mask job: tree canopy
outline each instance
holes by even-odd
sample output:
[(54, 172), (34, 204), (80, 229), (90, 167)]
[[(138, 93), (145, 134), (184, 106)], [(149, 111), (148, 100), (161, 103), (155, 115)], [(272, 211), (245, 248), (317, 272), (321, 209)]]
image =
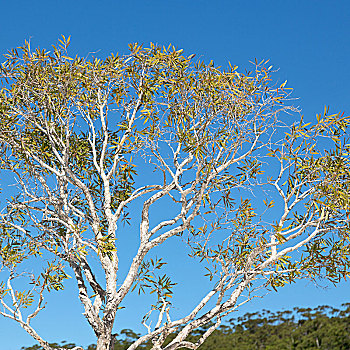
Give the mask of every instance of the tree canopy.
[[(16, 321), (46, 350), (54, 349), (29, 322), (45, 308), (45, 295), (52, 290), (60, 291), (70, 274), (75, 279), (85, 316), (97, 337), (97, 350), (113, 349), (116, 337), (112, 329), (124, 300), (133, 291), (153, 294), (155, 300), (141, 320), (146, 330), (127, 349), (133, 350), (151, 341), (153, 349), (174, 350), (180, 348), (197, 349), (219, 325), (222, 319), (267, 288), (276, 289), (304, 277), (316, 281), (322, 277), (336, 283), (349, 275), (349, 146), (347, 136), (350, 118), (341, 114), (330, 114), (327, 108), (312, 122), (305, 122), (291, 102), (291, 88), (273, 82), (273, 69), (267, 62), (254, 60), (252, 71), (243, 73), (229, 63), (226, 69), (198, 60), (173, 47), (130, 45), (130, 53), (124, 56), (111, 54), (106, 59), (70, 57), (68, 51), (70, 38), (63, 37), (51, 51), (38, 48), (32, 50), (28, 41), (23, 47), (10, 50), (1, 66), (0, 117), (1, 172), (16, 185), (13, 195), (8, 196), (0, 214), (0, 246), (1, 270), (6, 277), (0, 285), (1, 314)], [(167, 240), (186, 245), (195, 264), (202, 264), (212, 285), (193, 305), (193, 310), (179, 318), (173, 318), (172, 295), (176, 281), (162, 271), (168, 257), (162, 247)], [(125, 275), (120, 273), (118, 237), (123, 224), (139, 224), (136, 252)], [(155, 223), (153, 208), (164, 204), (168, 209), (160, 213), (163, 218)], [(28, 272), (28, 261), (35, 261), (43, 270)], [(18, 279), (28, 279), (28, 289), (17, 289)], [(191, 335), (198, 328), (206, 329), (194, 341)], [(156, 248), (158, 259), (151, 255)]]

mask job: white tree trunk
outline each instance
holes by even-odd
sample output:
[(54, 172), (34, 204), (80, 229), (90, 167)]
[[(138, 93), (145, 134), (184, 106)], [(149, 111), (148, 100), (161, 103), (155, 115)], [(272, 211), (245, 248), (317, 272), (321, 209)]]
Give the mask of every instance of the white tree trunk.
[(98, 338), (97, 343), (96, 350), (113, 350), (111, 347), (111, 334), (109, 333), (105, 333)]

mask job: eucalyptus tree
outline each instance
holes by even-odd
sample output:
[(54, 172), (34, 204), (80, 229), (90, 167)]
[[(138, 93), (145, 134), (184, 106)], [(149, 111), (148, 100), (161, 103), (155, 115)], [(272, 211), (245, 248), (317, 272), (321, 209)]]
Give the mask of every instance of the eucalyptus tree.
[[(1, 67), (0, 120), (1, 167), (3, 178), (12, 179), (15, 186), (5, 190), (0, 219), (0, 247), (2, 283), (0, 289), (1, 314), (15, 321), (46, 350), (52, 349), (30, 322), (45, 308), (45, 295), (51, 290), (62, 290), (70, 273), (75, 280), (86, 319), (96, 335), (98, 350), (113, 349), (114, 337), (113, 328), (126, 297), (134, 290), (152, 294), (155, 299), (141, 321), (146, 331), (127, 348), (133, 350), (150, 341), (155, 349), (174, 350), (180, 348), (197, 349), (219, 325), (223, 318), (264, 290), (271, 288), (276, 289), (301, 278), (317, 279), (322, 276), (335, 283), (349, 275), (349, 224), (346, 214), (349, 209), (349, 149), (345, 138), (350, 118), (338, 114), (332, 115), (326, 110), (313, 124), (305, 123), (290, 103), (290, 88), (271, 82), (272, 69), (264, 62), (254, 62), (252, 72), (239, 73), (234, 65), (224, 69), (183, 55), (182, 50), (151, 45), (148, 49), (133, 43), (127, 56), (111, 55), (104, 59), (72, 57), (68, 54), (69, 39), (64, 38), (50, 51), (30, 48), (30, 44), (9, 51)], [(168, 240), (186, 246), (194, 263), (203, 265), (211, 286), (199, 300), (193, 300), (193, 310), (175, 318), (171, 296), (182, 286), (161, 270), (167, 259), (167, 250), (161, 249)], [(119, 270), (119, 235), (126, 234), (122, 222), (139, 226), (127, 234), (137, 239), (134, 256), (126, 273)], [(206, 329), (194, 343), (189, 336), (198, 328)], [(29, 271), (34, 262), (42, 271)], [(21, 289), (26, 279), (29, 283), (27, 289)], [(152, 253), (156, 248), (158, 259), (153, 259)]]

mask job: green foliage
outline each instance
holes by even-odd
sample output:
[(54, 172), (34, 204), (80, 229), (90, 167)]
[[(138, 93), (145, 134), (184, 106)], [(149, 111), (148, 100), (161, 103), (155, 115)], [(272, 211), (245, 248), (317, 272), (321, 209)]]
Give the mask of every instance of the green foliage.
[(176, 285), (176, 283), (171, 282), (170, 278), (165, 274), (160, 277), (156, 271), (161, 269), (163, 265), (166, 265), (162, 258), (155, 258), (148, 261), (143, 261), (140, 267), (137, 279), (132, 290), (135, 290), (138, 286), (138, 294), (145, 293), (146, 288), (150, 290), (150, 294), (156, 293), (158, 303), (162, 306), (162, 302), (172, 297), (172, 287)]
[[(49, 345), (53, 348), (73, 349), (76, 345), (73, 343), (67, 343), (66, 341), (62, 341), (59, 343), (49, 343)], [(34, 345), (30, 347), (22, 347), (21, 350), (43, 350), (43, 348), (39, 345)], [(95, 346), (94, 345), (87, 347), (87, 350), (94, 350)]]

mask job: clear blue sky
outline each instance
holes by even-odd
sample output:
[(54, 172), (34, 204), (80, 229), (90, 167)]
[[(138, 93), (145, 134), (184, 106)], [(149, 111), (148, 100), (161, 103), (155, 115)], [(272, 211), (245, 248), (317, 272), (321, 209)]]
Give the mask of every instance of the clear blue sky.
[[(334, 111), (350, 112), (350, 0), (329, 1), (319, 0), (280, 1), (264, 0), (257, 1), (235, 0), (217, 1), (177, 0), (82, 1), (78, 0), (20, 1), (1, 0), (0, 43), (0, 53), (6, 53), (6, 50), (20, 45), (27, 39), (31, 38), (32, 46), (50, 47), (62, 34), (71, 36), (71, 52), (84, 56), (91, 52), (99, 51), (99, 55), (105, 56), (112, 52), (126, 53), (128, 42), (143, 42), (146, 46), (150, 41), (164, 45), (173, 44), (189, 54), (193, 53), (207, 61), (213, 59), (216, 65), (226, 65), (228, 60), (242, 69), (249, 68), (249, 61), (255, 59), (270, 59), (271, 64), (280, 69), (275, 78), (281, 82), (288, 80), (288, 85), (294, 88), (294, 97), (300, 98), (294, 103), (301, 107), (307, 120), (311, 119), (327, 105)], [(81, 315), (82, 311), (74, 288), (69, 287), (62, 295), (51, 294), (49, 300), (56, 305), (47, 309), (33, 324), (44, 337), (51, 341), (64, 339), (85, 345), (95, 341), (92, 332)], [(311, 283), (300, 283), (287, 287), (245, 306), (239, 313), (267, 308), (273, 310), (298, 306), (316, 306), (323, 303), (338, 306), (343, 302), (350, 302), (350, 284), (343, 282), (336, 288), (326, 284), (327, 289), (316, 288)], [(0, 317), (0, 348), (6, 350), (17, 350), (22, 346), (34, 343), (16, 323)], [(141, 306), (134, 300), (129, 303), (128, 311), (120, 314), (124, 317), (116, 329), (131, 328), (144, 331), (132, 312)], [(182, 268), (189, 262), (176, 260), (176, 250), (173, 249), (174, 256), (172, 261)], [(184, 296), (192, 295), (189, 290), (182, 295), (184, 308), (190, 307)]]

